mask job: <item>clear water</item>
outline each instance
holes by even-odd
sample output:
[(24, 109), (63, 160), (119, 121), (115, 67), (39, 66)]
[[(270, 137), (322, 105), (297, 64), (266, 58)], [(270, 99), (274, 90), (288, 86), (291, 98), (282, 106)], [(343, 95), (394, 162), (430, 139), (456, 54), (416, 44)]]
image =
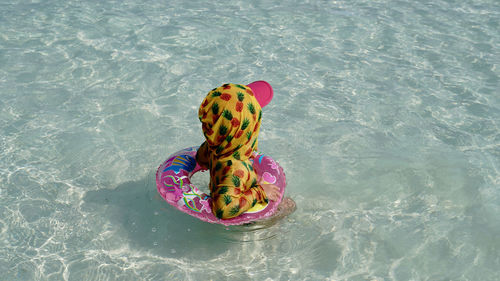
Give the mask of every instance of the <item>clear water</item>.
[[(5, 0), (0, 3), (0, 280), (500, 280), (500, 4), (497, 0), (377, 1), (213, 1), (37, 1)], [(279, 161), (288, 174), (288, 193), (299, 205), (294, 215), (270, 227), (257, 229), (206, 224), (176, 211), (158, 197), (153, 177), (157, 166), (172, 152), (203, 142), (196, 110), (207, 91), (225, 82), (247, 83), (263, 78), (274, 86), (275, 98), (265, 110), (259, 148)]]

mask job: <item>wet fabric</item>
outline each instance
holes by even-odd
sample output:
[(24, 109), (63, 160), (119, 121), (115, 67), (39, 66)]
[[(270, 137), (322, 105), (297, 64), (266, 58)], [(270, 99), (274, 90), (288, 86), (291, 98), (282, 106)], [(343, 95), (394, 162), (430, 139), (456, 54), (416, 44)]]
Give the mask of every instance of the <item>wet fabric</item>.
[(245, 85), (233, 84), (224, 84), (223, 86), (216, 88), (209, 92), (199, 109), (199, 118), (202, 123), (202, 130), (206, 140), (199, 148), (196, 157), (199, 164), (210, 169), (210, 195), (212, 199), (212, 210), (215, 216), (222, 219), (226, 219), (238, 216), (259, 202), (269, 202), (263, 189), (258, 183), (257, 176), (250, 161), (253, 151), (257, 150), (258, 138), (262, 116), (262, 110), (251, 89)]

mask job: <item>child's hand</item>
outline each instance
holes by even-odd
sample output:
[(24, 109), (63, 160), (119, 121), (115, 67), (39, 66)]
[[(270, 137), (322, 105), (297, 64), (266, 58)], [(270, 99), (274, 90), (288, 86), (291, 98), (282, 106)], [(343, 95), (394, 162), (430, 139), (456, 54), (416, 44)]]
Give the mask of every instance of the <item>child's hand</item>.
[(279, 188), (278, 186), (271, 184), (261, 184), (262, 188), (263, 188), (265, 193), (266, 193), (268, 199), (272, 201), (276, 201), (278, 200), (280, 195)]
[(199, 147), (195, 158), (197, 163), (205, 170), (208, 169), (209, 165), (209, 158), (208, 145), (206, 141)]

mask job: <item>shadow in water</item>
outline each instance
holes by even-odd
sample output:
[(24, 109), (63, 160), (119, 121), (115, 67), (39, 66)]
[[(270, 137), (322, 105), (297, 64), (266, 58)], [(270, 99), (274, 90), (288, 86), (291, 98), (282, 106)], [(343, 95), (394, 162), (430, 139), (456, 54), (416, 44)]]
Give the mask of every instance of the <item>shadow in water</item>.
[(227, 241), (220, 239), (228, 230), (224, 226), (206, 223), (179, 211), (165, 202), (157, 193), (154, 173), (150, 173), (146, 179), (142, 180), (123, 183), (113, 189), (103, 189), (87, 192), (84, 198), (84, 207), (86, 211), (102, 212), (105, 217), (104, 222), (108, 221), (122, 233), (117, 235), (127, 235), (130, 246), (150, 251), (161, 256), (167, 255), (171, 256), (196, 257), (209, 256), (227, 251)]
[(108, 222), (118, 231), (117, 235), (127, 237), (130, 247), (149, 251), (160, 256), (199, 258), (208, 258), (225, 252), (239, 243), (272, 239), (280, 230), (276, 225), (258, 226), (238, 226), (226, 227), (221, 225), (206, 223), (179, 211), (165, 202), (157, 192), (154, 172), (151, 172), (144, 180), (125, 182), (112, 189), (103, 189), (87, 192), (84, 198), (84, 203), (82, 207), (85, 211), (102, 213), (104, 217), (103, 222)]

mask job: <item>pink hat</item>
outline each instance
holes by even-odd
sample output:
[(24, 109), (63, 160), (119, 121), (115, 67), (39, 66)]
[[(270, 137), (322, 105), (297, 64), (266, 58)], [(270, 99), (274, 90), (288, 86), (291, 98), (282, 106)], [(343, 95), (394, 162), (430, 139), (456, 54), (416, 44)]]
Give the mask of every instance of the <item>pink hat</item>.
[(273, 96), (273, 90), (271, 86), (268, 82), (264, 81), (260, 80), (262, 81), (256, 81), (249, 84), (246, 86), (250, 87), (256, 98), (262, 108), (264, 107), (272, 100)]

